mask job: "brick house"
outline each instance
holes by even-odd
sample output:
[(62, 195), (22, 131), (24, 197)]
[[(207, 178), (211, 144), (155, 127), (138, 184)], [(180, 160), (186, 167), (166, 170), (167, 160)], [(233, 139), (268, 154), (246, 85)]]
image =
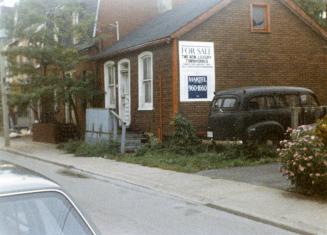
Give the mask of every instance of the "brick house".
[[(325, 88), (327, 84), (327, 64), (326, 45), (327, 33), (291, 0), (202, 0), (200, 5), (198, 0), (189, 0), (187, 4), (181, 4), (173, 9), (153, 18), (95, 56), (93, 58), (97, 65), (101, 89), (106, 92), (104, 99), (99, 106), (114, 109), (124, 118), (132, 131), (155, 133), (159, 137), (171, 134), (170, 122), (177, 112), (187, 117), (202, 135), (206, 130), (210, 100), (213, 96), (213, 91), (236, 87), (260, 85), (287, 85), (307, 87), (315, 91), (322, 103), (327, 103), (327, 94)], [(212, 72), (205, 80), (206, 93), (203, 97), (203, 92), (197, 97), (191, 97), (189, 90), (189, 99), (185, 98), (188, 87), (181, 64), (181, 45), (188, 45), (189, 41), (195, 47), (207, 48), (210, 55), (214, 58)]]
[[(118, 1), (114, 0), (92, 0), (90, 4), (97, 5), (95, 21), (96, 21), (94, 29), (93, 36), (101, 38), (97, 43), (83, 43), (80, 47), (81, 52), (90, 56), (94, 56), (98, 53), (102, 53), (104, 49), (110, 47), (117, 42), (117, 33), (121, 39), (128, 35), (127, 34), (140, 27), (153, 18), (165, 12), (175, 8), (190, 0), (122, 0)], [(103, 69), (101, 69), (99, 63), (96, 61), (88, 61), (78, 65), (73, 72), (77, 78), (81, 78), (87, 72), (91, 71), (97, 75), (98, 77), (102, 79), (101, 73), (103, 73)], [(78, 103), (78, 112), (81, 123), (85, 123), (85, 110), (87, 106), (83, 101)], [(104, 103), (103, 100), (96, 100), (92, 102), (92, 106), (99, 107), (103, 107)], [(61, 109), (61, 120), (65, 120), (64, 116), (67, 116), (67, 112)], [(103, 91), (103, 82), (100, 82), (99, 89)]]

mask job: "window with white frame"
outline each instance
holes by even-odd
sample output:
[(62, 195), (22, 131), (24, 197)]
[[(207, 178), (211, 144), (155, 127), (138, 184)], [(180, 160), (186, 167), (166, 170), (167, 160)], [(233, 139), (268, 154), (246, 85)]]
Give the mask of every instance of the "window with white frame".
[(172, 0), (157, 0), (157, 5), (159, 13), (163, 13), (172, 9), (173, 3), (172, 5)]
[(145, 52), (141, 54), (140, 54), (138, 58), (139, 78), (139, 110), (153, 110), (153, 54), (150, 52)]
[(106, 108), (115, 108), (116, 104), (116, 81), (115, 70), (115, 66), (114, 62), (110, 61), (106, 63), (105, 63), (104, 67), (105, 85), (105, 104)]

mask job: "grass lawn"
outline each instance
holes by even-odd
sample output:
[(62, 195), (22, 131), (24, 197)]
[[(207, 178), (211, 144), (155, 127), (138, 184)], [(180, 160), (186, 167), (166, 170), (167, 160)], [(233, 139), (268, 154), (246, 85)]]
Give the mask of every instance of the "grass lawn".
[(144, 166), (153, 167), (181, 172), (193, 173), (205, 170), (224, 168), (242, 166), (250, 166), (276, 162), (278, 160), (276, 151), (272, 147), (254, 146), (232, 145), (232, 144), (216, 146), (215, 150), (205, 150), (196, 152), (192, 154), (185, 153), (181, 154), (168, 148), (143, 149), (137, 153), (133, 154), (129, 154), (121, 155), (112, 149), (117, 149), (117, 145), (111, 146), (100, 144), (91, 146), (81, 142), (71, 142), (62, 145), (59, 147), (69, 153), (73, 153), (77, 156), (92, 157), (102, 157), (123, 162), (142, 165)]
[(133, 154), (129, 154), (121, 156), (115, 156), (111, 155), (107, 156), (107, 158), (119, 161), (151, 167), (155, 167), (163, 169), (189, 173), (194, 173), (205, 170), (224, 168), (234, 167), (241, 166), (250, 166), (276, 162), (277, 158), (266, 157), (259, 159), (249, 159), (245, 158), (225, 159), (222, 154), (216, 153), (203, 153), (191, 155), (182, 155), (171, 153), (149, 152), (143, 155), (139, 156)]

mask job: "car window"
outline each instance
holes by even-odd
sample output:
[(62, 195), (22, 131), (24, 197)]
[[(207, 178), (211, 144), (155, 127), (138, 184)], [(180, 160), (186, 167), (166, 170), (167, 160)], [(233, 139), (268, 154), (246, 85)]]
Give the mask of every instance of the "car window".
[(298, 95), (285, 95), (286, 100), (287, 104), (287, 107), (296, 107), (300, 106), (299, 99)]
[(213, 109), (217, 111), (217, 110), (232, 109), (236, 108), (237, 103), (237, 99), (233, 97), (223, 97), (216, 99), (213, 103)]
[(219, 99), (214, 100), (213, 105), (213, 107), (211, 107), (215, 110), (219, 110), (222, 106), (223, 102), (223, 99), (221, 98), (217, 98)]
[(234, 108), (236, 105), (236, 99), (234, 98), (225, 98), (222, 106), (224, 108)]
[(255, 97), (251, 99), (250, 100), (248, 104), (249, 111), (250, 110), (262, 110), (266, 108), (266, 104), (265, 97), (261, 96), (262, 97)]
[(51, 235), (55, 234), (62, 235), (69, 235), (73, 234), (84, 235), (91, 235), (93, 234), (70, 202), (61, 194), (53, 192), (49, 192), (45, 193), (37, 193), (0, 198), (0, 234), (7, 235)]
[(279, 95), (275, 97), (276, 103), (276, 105), (280, 108), (285, 108), (289, 107), (286, 96), (284, 95)]
[(315, 98), (310, 94), (304, 94), (300, 96), (301, 104), (303, 106), (318, 106), (318, 105)]
[(266, 99), (266, 105), (268, 109), (271, 109), (276, 108), (276, 104), (273, 96), (268, 96), (264, 98)]

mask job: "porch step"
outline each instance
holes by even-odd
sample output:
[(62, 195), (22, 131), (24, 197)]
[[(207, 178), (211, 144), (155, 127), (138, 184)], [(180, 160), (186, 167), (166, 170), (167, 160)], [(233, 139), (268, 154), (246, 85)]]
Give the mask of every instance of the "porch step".
[[(142, 134), (135, 133), (131, 132), (127, 132), (126, 135), (126, 144), (125, 146), (126, 152), (134, 152), (138, 150), (147, 142), (147, 138)], [(119, 140), (121, 139), (121, 135), (119, 135)]]

